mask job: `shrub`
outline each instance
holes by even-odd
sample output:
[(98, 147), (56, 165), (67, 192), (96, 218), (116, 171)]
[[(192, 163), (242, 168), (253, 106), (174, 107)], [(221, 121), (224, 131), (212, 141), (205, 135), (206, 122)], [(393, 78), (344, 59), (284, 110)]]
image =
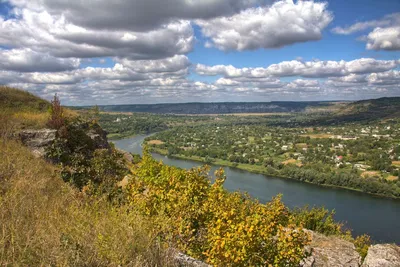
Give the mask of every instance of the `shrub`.
[(309, 236), (299, 227), (287, 223), (291, 220), (288, 210), (282, 203), (279, 197), (264, 205), (253, 200), (248, 196), (237, 193), (228, 193), (223, 187), (225, 177), (222, 169), (216, 172), (216, 180), (212, 185), (208, 174), (209, 168), (205, 167), (197, 169), (185, 170), (165, 165), (152, 159), (149, 153), (145, 151), (142, 162), (133, 168), (128, 190), (128, 197), (133, 209), (137, 210), (142, 214), (152, 217), (165, 216), (170, 219), (170, 226), (162, 231), (162, 237), (164, 241), (173, 244), (190, 255), (208, 262), (217, 266), (254, 266), (258, 265), (285, 266), (297, 266), (304, 255), (304, 246), (309, 243)]
[(51, 102), (50, 111), (50, 118), (48, 122), (48, 126), (51, 128), (59, 130), (65, 123), (65, 120), (62, 106), (57, 94), (56, 94)]

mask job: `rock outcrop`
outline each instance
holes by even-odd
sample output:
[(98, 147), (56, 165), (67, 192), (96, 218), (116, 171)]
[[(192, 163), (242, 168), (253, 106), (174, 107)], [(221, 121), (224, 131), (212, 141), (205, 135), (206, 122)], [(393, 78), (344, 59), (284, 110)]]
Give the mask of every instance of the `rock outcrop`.
[(342, 239), (338, 237), (331, 236), (327, 236), (313, 232), (314, 231), (305, 230), (312, 235), (312, 240), (311, 244), (306, 248), (311, 254), (308, 258), (304, 259), (300, 266), (305, 267), (359, 267), (361, 264), (361, 257), (355, 248), (354, 244), (348, 241)]
[(400, 267), (400, 247), (392, 244), (379, 244), (377, 245), (373, 245), (369, 248), (368, 253), (363, 263), (362, 267)]
[(29, 148), (33, 153), (36, 157), (40, 157), (44, 156), (45, 150), (46, 147), (50, 145), (55, 140), (56, 136), (56, 130), (48, 129), (42, 129), (40, 130), (24, 130), (19, 133), (19, 137), (23, 144)]
[[(24, 130), (19, 132), (19, 138), (25, 146), (27, 146), (33, 153), (37, 157), (43, 157), (45, 153), (46, 148), (56, 139), (57, 134), (57, 130), (51, 129), (41, 129), (39, 130)], [(110, 145), (107, 138), (107, 132), (102, 129), (98, 124), (91, 125), (91, 124), (85, 122), (77, 125), (75, 127), (83, 131), (86, 135), (89, 138), (93, 141), (92, 145), (94, 149), (111, 149)]]
[(211, 267), (211, 265), (209, 265), (201, 261), (195, 259), (187, 255), (180, 252), (177, 252), (174, 257), (175, 260), (179, 266), (183, 266), (200, 267)]
[(92, 125), (89, 126), (86, 122), (82, 126), (86, 133), (94, 142), (96, 149), (110, 149), (110, 146), (108, 142), (107, 136), (107, 132), (102, 129), (98, 124)]

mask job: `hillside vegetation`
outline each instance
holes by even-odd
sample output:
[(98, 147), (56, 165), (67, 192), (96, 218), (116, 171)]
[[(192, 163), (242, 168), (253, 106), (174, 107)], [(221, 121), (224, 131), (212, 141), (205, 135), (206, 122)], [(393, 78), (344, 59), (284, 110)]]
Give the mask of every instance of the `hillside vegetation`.
[(2, 266), (116, 266), (121, 264), (125, 266), (174, 266), (169, 254), (156, 242), (157, 230), (149, 218), (139, 215), (123, 205), (117, 207), (104, 198), (100, 197), (91, 197), (63, 182), (57, 169), (52, 165), (31, 156), (30, 151), (14, 141), (10, 141), (0, 146), (0, 212), (0, 224), (2, 228), (0, 232), (0, 262)]
[[(310, 236), (303, 227), (329, 235), (338, 235), (354, 242), (362, 253), (368, 245), (369, 239), (365, 237), (353, 239), (349, 232), (342, 231), (342, 225), (334, 222), (332, 213), (322, 208), (291, 210), (285, 207), (278, 196), (266, 204), (262, 204), (241, 193), (229, 193), (223, 187), (225, 177), (222, 170), (217, 171), (214, 183), (208, 173), (208, 168), (184, 170), (157, 162), (146, 151), (142, 160), (135, 156), (135, 162), (126, 162), (122, 154), (110, 146), (100, 146), (91, 136), (96, 132), (98, 139), (102, 132), (96, 121), (86, 121), (78, 117), (65, 118), (56, 97), (50, 109), (49, 120), (46, 124), (57, 129), (56, 139), (47, 150), (46, 160), (36, 158), (14, 138), (16, 132), (8, 136), (1, 132), (3, 138), (0, 144), (0, 222), (2, 228), (0, 235), (0, 261), (2, 265), (49, 266), (173, 266), (177, 264), (173, 258), (174, 251), (178, 250), (217, 266), (298, 266), (300, 260), (307, 256), (304, 248), (310, 241)], [(125, 188), (120, 188), (117, 183), (125, 177), (127, 184)]]
[(395, 118), (400, 118), (400, 97), (386, 97), (384, 98), (358, 101), (347, 105), (337, 112), (337, 116), (341, 116), (345, 119), (357, 121), (368, 120), (368, 121), (375, 120), (379, 120)]
[[(46, 127), (46, 124), (49, 118), (49, 110), (51, 106), (49, 102), (38, 97), (28, 92), (14, 88), (4, 86), (0, 86), (0, 128), (4, 131), (12, 132), (22, 129), (38, 129)], [(64, 109), (64, 117), (71, 117), (76, 116), (76, 112), (68, 109)]]

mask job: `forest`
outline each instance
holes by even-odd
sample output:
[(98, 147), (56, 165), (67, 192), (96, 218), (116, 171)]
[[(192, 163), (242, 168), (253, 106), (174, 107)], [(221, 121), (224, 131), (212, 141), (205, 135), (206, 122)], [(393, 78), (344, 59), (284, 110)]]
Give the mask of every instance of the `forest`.
[(262, 173), (273, 176), (286, 177), (316, 184), (349, 188), (368, 193), (382, 195), (396, 198), (400, 197), (399, 165), (400, 161), (400, 142), (399, 120), (389, 120), (384, 122), (359, 125), (355, 124), (343, 126), (330, 127), (294, 128), (273, 127), (262, 125), (230, 125), (186, 126), (176, 127), (170, 130), (158, 133), (147, 138), (147, 142), (153, 151), (166, 155), (202, 161), (209, 164), (225, 165)]

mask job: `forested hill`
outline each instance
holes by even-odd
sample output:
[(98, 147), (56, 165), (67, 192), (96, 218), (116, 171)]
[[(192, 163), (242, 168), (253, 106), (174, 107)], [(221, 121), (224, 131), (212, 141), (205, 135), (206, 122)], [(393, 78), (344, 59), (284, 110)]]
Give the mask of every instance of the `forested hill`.
[(400, 117), (400, 97), (387, 97), (383, 98), (368, 100), (364, 100), (351, 103), (348, 104), (338, 111), (336, 115), (345, 119), (357, 121), (383, 119), (396, 118)]
[[(98, 106), (102, 111), (117, 112), (137, 112), (158, 113), (181, 114), (221, 114), (244, 113), (270, 113), (293, 112), (303, 112), (309, 109), (326, 109), (334, 106), (336, 104), (332, 102), (223, 102), (219, 103), (185, 103), (163, 104), (143, 104), (121, 105), (114, 105)], [(78, 107), (83, 109), (89, 107)]]

